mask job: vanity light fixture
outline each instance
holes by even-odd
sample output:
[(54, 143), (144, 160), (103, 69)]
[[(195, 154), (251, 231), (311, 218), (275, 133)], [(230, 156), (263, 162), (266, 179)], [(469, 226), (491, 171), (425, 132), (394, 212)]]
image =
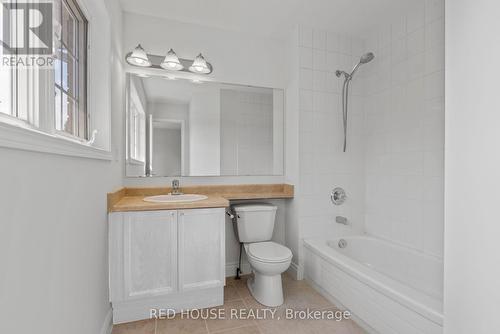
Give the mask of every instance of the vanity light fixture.
[(211, 72), (207, 62), (201, 53), (194, 59), (194, 60), (192, 64), (189, 68), (190, 71), (194, 73), (203, 74), (207, 74)]
[(135, 49), (126, 55), (126, 61), (131, 65), (141, 67), (148, 67), (170, 71), (179, 71), (198, 74), (208, 74), (212, 73), (213, 69), (212, 65), (205, 59), (201, 53), (193, 60), (180, 58), (176, 54), (171, 48), (165, 56), (149, 54), (144, 50), (140, 44)]
[(178, 71), (183, 69), (184, 68), (175, 52), (171, 48), (160, 65), (163, 68), (167, 70), (171, 70)]
[(128, 63), (135, 66), (144, 67), (150, 67), (152, 64), (146, 52), (142, 47), (140, 43), (127, 57), (126, 59)]

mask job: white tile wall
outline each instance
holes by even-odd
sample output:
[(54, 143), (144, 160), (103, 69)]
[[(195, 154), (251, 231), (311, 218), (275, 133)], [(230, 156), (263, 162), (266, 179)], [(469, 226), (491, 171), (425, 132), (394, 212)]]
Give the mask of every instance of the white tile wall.
[[(342, 153), (342, 123), (340, 95), (342, 80), (335, 76), (336, 69), (350, 70), (361, 54), (365, 51), (364, 41), (352, 37), (300, 26), (299, 31), (299, 104), (300, 108), (299, 115), (300, 122), (299, 131), (300, 180), (298, 189), (299, 217), (302, 238), (326, 236), (334, 236), (340, 233), (361, 233), (363, 229), (364, 211), (364, 132), (363, 121), (364, 109), (363, 87), (360, 83), (352, 85), (348, 153)], [(342, 186), (347, 190), (348, 199), (343, 206), (334, 206), (330, 200), (330, 191), (337, 186)], [(347, 216), (352, 225), (346, 227), (334, 223), (337, 215)]]
[[(442, 256), (443, 248), (444, 90), (444, 36), (441, 0), (416, 2), (413, 9), (406, 15), (374, 29), (363, 39), (304, 27), (299, 27), (299, 154), (300, 164), (298, 193), (300, 237), (333, 237), (341, 233), (369, 233), (401, 243), (433, 255)], [(375, 60), (360, 70), (352, 84), (349, 115), (348, 148), (346, 153), (341, 152), (342, 142), (341, 90), (342, 82), (334, 73), (337, 69), (349, 70), (358, 61), (360, 54), (372, 50), (376, 55)], [(348, 201), (342, 206), (332, 206), (329, 197), (330, 191), (337, 186), (345, 187), (348, 195)], [(352, 224), (348, 228), (334, 223), (336, 215), (346, 216)]]
[[(403, 244), (423, 252), (441, 257), (443, 253), (444, 90), (444, 43), (443, 0), (414, 1), (413, 7), (405, 16), (397, 18), (372, 29), (361, 38), (299, 26), (298, 42), (299, 68), (299, 176), (296, 201), (298, 209), (300, 238), (317, 237), (334, 237), (340, 234), (368, 233)], [(375, 52), (375, 60), (360, 68), (351, 87), (347, 153), (341, 152), (343, 136), (341, 104), (342, 79), (335, 77), (335, 69), (350, 70), (362, 54), (368, 51)], [(348, 200), (341, 206), (334, 206), (330, 201), (330, 191), (339, 185), (347, 191)], [(337, 215), (347, 216), (351, 224), (347, 227), (334, 223)]]
[(443, 255), (443, 229), (444, 111), (444, 39), (443, 0), (428, 0), (424, 2), (415, 2), (414, 7), (405, 17), (394, 21), (390, 27), (384, 25), (372, 30), (367, 36), (366, 42), (375, 53), (376, 57), (366, 78), (367, 88), (365, 126), (366, 139), (365, 172), (366, 185), (365, 194), (366, 207), (365, 216), (366, 232), (413, 247), (423, 252), (439, 256)]
[(274, 160), (273, 155), (273, 97), (272, 93), (247, 92), (228, 89), (221, 89), (220, 97), (221, 109), (221, 175), (271, 175), (273, 171)]

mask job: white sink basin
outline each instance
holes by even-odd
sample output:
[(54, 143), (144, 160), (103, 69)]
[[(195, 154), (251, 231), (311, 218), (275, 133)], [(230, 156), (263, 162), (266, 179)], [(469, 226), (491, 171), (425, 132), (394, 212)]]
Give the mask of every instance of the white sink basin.
[(161, 203), (165, 203), (186, 202), (194, 202), (204, 200), (208, 198), (207, 196), (198, 194), (188, 194), (176, 195), (168, 194), (166, 195), (161, 195), (145, 197), (143, 200), (146, 202)]

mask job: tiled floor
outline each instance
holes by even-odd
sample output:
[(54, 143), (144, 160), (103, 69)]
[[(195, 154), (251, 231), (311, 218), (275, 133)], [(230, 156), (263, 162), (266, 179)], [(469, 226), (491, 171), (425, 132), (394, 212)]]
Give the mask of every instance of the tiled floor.
[(269, 316), (265, 319), (232, 319), (229, 315), (232, 308), (255, 314), (259, 309), (262, 314), (262, 309), (267, 309), (252, 298), (246, 286), (246, 276), (240, 280), (228, 279), (224, 294), (225, 304), (219, 308), (225, 309), (226, 319), (207, 320), (199, 319), (181, 319), (179, 315), (175, 319), (167, 320), (148, 320), (114, 326), (112, 334), (210, 334), (214, 333), (233, 334), (278, 334), (282, 333), (291, 334), (321, 334), (325, 333), (344, 334), (362, 334), (366, 333), (353, 320), (313, 320), (285, 319), (286, 309), (303, 310), (308, 308), (312, 310), (329, 310), (336, 311), (336, 307), (319, 294), (304, 281), (295, 281), (288, 276), (284, 275), (283, 280), (285, 304), (277, 308), (274, 319)]

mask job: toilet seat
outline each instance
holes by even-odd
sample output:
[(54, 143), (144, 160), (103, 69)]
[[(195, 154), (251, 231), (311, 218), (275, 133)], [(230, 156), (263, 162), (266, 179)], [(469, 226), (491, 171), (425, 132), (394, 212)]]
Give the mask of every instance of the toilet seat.
[(289, 261), (292, 257), (292, 253), (290, 249), (284, 246), (277, 243), (270, 241), (265, 242), (251, 243), (245, 245), (245, 249), (248, 257), (249, 257), (256, 261), (267, 263), (280, 263)]

